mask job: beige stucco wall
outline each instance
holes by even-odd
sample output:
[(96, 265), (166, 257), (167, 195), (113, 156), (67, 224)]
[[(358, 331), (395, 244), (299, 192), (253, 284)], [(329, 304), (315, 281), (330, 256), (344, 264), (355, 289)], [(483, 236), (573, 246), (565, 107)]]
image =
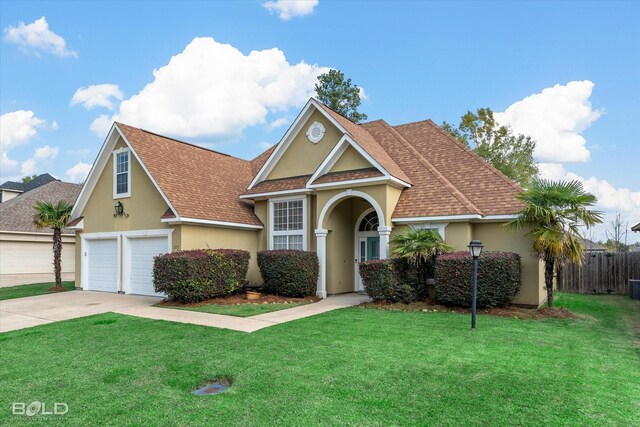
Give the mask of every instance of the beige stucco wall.
[(502, 223), (475, 223), (473, 226), (473, 239), (481, 240), (484, 245), (484, 250), (513, 252), (517, 253), (521, 256), (522, 268), (522, 286), (520, 292), (515, 298), (514, 303), (518, 304), (539, 306), (545, 301), (546, 295), (544, 288), (544, 280), (543, 265), (541, 261), (531, 255), (530, 240), (520, 232), (514, 232), (504, 227)]
[(368, 168), (372, 167), (371, 163), (368, 162), (361, 154), (356, 151), (353, 147), (349, 146), (339, 158), (329, 171), (331, 172), (335, 172), (353, 170)]
[[(161, 222), (161, 217), (167, 210), (168, 206), (134, 155), (129, 153), (131, 180), (130, 197), (113, 199), (113, 155), (109, 155), (108, 161), (80, 215), (84, 217), (84, 229), (78, 233), (76, 239), (75, 274), (76, 286), (80, 286), (81, 280), (81, 258), (82, 252), (80, 236), (89, 233), (171, 228), (167, 224)], [(114, 218), (114, 205), (118, 200), (123, 204), (125, 213), (130, 217), (119, 216)], [(123, 140), (119, 139), (114, 149), (127, 147)], [(174, 234), (172, 238), (172, 247), (176, 247), (175, 239), (180, 237)]]
[[(168, 206), (152, 182), (134, 156), (130, 153), (130, 166), (131, 180), (130, 197), (113, 199), (113, 156), (110, 155), (106, 165), (81, 215), (84, 216), (84, 226), (83, 233), (114, 231), (121, 231), (168, 228), (167, 224), (161, 222), (160, 218), (167, 210)], [(123, 204), (125, 213), (129, 214), (128, 219), (123, 216), (114, 217), (114, 205), (118, 199)], [(121, 138), (116, 145), (116, 150), (126, 146)]]
[[(383, 212), (386, 227), (391, 225), (391, 217), (397, 201), (396, 195), (397, 191), (386, 184), (380, 184), (378, 185), (367, 185), (356, 187), (352, 187), (354, 191), (362, 192), (367, 194), (373, 198), (379, 205)], [(327, 228), (326, 220), (329, 215), (325, 216), (325, 224), (319, 224), (319, 217), (322, 210), (332, 197), (344, 192), (344, 188), (340, 189), (322, 190), (317, 192), (317, 196), (316, 223), (319, 228)], [(354, 197), (360, 199), (358, 196), (348, 196), (348, 198)], [(332, 207), (330, 207), (327, 213), (331, 212)], [(335, 202), (334, 207), (340, 202)]]
[(259, 236), (255, 230), (246, 230), (212, 227), (207, 227), (187, 225), (181, 225), (176, 227), (179, 231), (182, 250), (207, 248), (214, 249), (240, 249), (249, 251), (251, 255), (247, 280), (252, 283), (261, 283), (262, 281), (257, 264), (257, 255)]
[(465, 222), (456, 222), (454, 223), (448, 223), (445, 228), (444, 235), (445, 233), (445, 242), (452, 246), (456, 251), (464, 251), (468, 250), (468, 244), (473, 238), (473, 227), (471, 223)]
[[(266, 179), (274, 179), (311, 174), (316, 170), (329, 153), (344, 135), (334, 126), (318, 111), (314, 111), (309, 118), (301, 128), (301, 130), (291, 143), (286, 151)], [(306, 136), (307, 129), (315, 121), (322, 123), (325, 128), (325, 134), (322, 140), (316, 144), (311, 143)]]
[(6, 190), (2, 190), (1, 193), (1, 197), (0, 202), (5, 202), (9, 200), (14, 198), (20, 194), (22, 193), (18, 192), (15, 192)]

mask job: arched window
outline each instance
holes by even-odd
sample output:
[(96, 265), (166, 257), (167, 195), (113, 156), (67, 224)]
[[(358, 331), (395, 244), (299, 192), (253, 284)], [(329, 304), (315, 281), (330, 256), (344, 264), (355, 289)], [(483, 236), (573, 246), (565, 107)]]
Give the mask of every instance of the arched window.
[(368, 214), (364, 217), (360, 223), (359, 227), (359, 231), (378, 231), (379, 222), (377, 214), (374, 210), (372, 212)]

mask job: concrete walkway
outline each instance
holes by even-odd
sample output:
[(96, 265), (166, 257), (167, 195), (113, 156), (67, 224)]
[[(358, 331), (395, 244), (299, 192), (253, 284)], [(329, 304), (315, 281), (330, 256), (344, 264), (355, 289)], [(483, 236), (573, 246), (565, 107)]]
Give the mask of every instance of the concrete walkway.
[[(39, 274), (0, 274), (0, 288), (16, 286), (21, 285), (43, 283), (54, 282), (55, 278), (53, 273), (43, 273)], [(72, 271), (71, 273), (62, 273), (62, 281), (71, 281), (75, 280), (75, 275)]]
[(109, 312), (147, 318), (228, 329), (245, 332), (251, 332), (271, 326), (362, 303), (369, 300), (368, 296), (354, 293), (332, 296), (315, 303), (245, 318), (174, 309), (154, 307), (162, 298), (84, 291), (75, 291), (55, 294), (51, 294), (0, 301), (0, 333), (54, 322)]

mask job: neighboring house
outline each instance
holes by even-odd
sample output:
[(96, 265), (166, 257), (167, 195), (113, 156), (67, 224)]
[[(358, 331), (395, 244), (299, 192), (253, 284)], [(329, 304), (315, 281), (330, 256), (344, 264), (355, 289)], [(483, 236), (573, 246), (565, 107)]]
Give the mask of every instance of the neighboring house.
[(592, 241), (588, 239), (581, 237), (578, 238), (582, 246), (584, 251), (588, 253), (601, 252), (606, 252), (607, 248), (600, 244)]
[[(36, 202), (41, 201), (57, 202), (63, 200), (73, 203), (81, 190), (81, 184), (66, 183), (54, 180), (34, 188), (29, 188), (18, 196), (0, 204), (0, 280), (7, 275), (34, 274), (53, 274), (52, 233), (50, 229), (37, 230), (33, 223), (34, 211), (33, 207)], [(62, 273), (71, 273), (75, 271), (75, 234), (73, 230), (63, 229)]]
[(32, 190), (50, 182), (56, 181), (56, 178), (47, 173), (40, 175), (25, 183), (21, 182), (7, 181), (0, 185), (0, 203), (5, 202), (21, 194)]
[[(407, 225), (437, 229), (447, 242), (458, 250), (466, 250), (470, 239), (480, 239), (488, 250), (512, 251), (522, 255), (523, 285), (515, 303), (537, 306), (544, 301), (542, 262), (530, 255), (530, 241), (521, 233), (512, 232), (502, 227), (523, 206), (514, 198), (521, 188), (429, 120), (392, 127), (381, 119), (358, 126), (311, 98), (278, 144), (250, 162), (119, 123), (114, 123), (73, 209), (71, 226), (77, 230), (76, 281), (83, 289), (153, 295), (152, 272), (153, 256), (163, 252), (196, 248), (237, 248), (251, 251), (249, 281), (261, 282), (255, 252), (266, 249), (315, 250), (320, 260), (319, 296), (362, 290), (356, 261), (389, 257), (389, 237)], [(123, 215), (116, 215), (115, 205), (123, 207)]]
[(637, 224), (630, 229), (634, 232), (640, 232), (640, 223), (638, 224)]

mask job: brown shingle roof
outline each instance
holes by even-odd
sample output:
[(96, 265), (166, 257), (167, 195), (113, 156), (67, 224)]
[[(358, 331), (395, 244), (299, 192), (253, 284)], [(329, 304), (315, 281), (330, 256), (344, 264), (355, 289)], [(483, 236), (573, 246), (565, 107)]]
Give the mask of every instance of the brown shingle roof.
[(369, 133), (365, 127), (356, 124), (324, 105), (319, 103), (322, 108), (347, 131), (355, 142), (380, 164), (391, 175), (410, 184), (412, 183), (410, 178), (405, 172), (385, 150), (373, 136)]
[(299, 189), (304, 189), (311, 175), (305, 175), (301, 176), (291, 177), (262, 181), (249, 190), (248, 190), (243, 194), (248, 195), (266, 193)]
[[(462, 144), (430, 120), (427, 120), (393, 127), (400, 135), (435, 167), (471, 204), (466, 207), (471, 210), (471, 206), (476, 206), (482, 215), (490, 215), (513, 214), (519, 211), (523, 205), (514, 196), (523, 189)], [(404, 216), (416, 211), (405, 202), (396, 208), (404, 211), (403, 215), (393, 213), (396, 217)], [(422, 203), (429, 203), (429, 200), (421, 200)], [(442, 209), (442, 216), (446, 210)]]
[(312, 184), (317, 184), (339, 182), (362, 179), (384, 176), (377, 168), (373, 168), (368, 168), (353, 170), (335, 172), (331, 172), (323, 175), (314, 180)]
[(263, 225), (253, 212), (253, 202), (239, 198), (253, 177), (251, 162), (159, 135), (120, 123), (116, 123), (163, 192), (181, 217), (255, 225)]
[(255, 158), (251, 162), (252, 173), (255, 177), (258, 173), (262, 167), (266, 162), (275, 149), (277, 145), (277, 143), (271, 147)]
[[(0, 231), (11, 232), (37, 232), (52, 233), (51, 229), (38, 230), (33, 224), (33, 217), (35, 212), (33, 206), (36, 202), (41, 201), (50, 202), (54, 203), (63, 200), (73, 204), (77, 198), (82, 186), (79, 184), (68, 183), (59, 181), (54, 181), (43, 185), (0, 204)], [(68, 234), (73, 234), (74, 230), (63, 229), (63, 233)]]

